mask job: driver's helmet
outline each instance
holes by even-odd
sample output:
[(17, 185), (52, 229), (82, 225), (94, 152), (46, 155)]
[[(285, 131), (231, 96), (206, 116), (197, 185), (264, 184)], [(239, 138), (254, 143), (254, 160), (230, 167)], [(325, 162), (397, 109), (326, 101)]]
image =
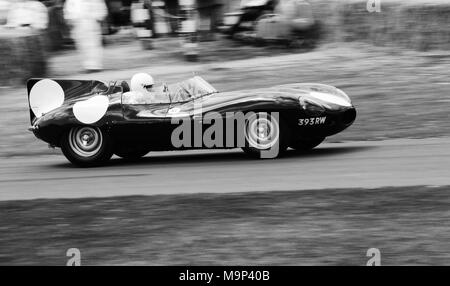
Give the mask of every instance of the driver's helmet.
[(153, 77), (146, 73), (137, 73), (132, 77), (131, 82), (131, 91), (134, 92), (138, 92), (142, 93), (149, 92), (152, 90), (154, 83)]

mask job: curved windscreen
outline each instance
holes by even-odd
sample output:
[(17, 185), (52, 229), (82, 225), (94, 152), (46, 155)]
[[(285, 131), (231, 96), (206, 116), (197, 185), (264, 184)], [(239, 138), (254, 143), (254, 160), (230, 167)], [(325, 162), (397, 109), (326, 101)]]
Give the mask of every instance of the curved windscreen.
[(181, 102), (186, 101), (192, 98), (196, 98), (200, 97), (214, 93), (217, 93), (217, 90), (209, 84), (209, 83), (199, 76), (194, 77), (189, 79), (181, 82), (169, 85), (168, 88), (171, 98), (173, 102)]

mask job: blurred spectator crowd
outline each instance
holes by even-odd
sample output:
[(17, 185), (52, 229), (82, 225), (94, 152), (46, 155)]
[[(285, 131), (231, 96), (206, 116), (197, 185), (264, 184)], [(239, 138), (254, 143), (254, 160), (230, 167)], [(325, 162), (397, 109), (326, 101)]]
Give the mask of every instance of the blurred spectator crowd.
[[(20, 75), (20, 66), (31, 65), (26, 68), (22, 67), (22, 71), (32, 70), (32, 73), (24, 72), (24, 77), (33, 76), (43, 76), (45, 72), (46, 60), (48, 52), (75, 47), (80, 55), (80, 63), (87, 72), (102, 70), (102, 52), (104, 41), (103, 35), (115, 34), (123, 28), (130, 30), (143, 44), (143, 48), (151, 48), (151, 42), (156, 38), (163, 36), (180, 36), (184, 42), (185, 57), (195, 56), (197, 41), (214, 39), (214, 32), (221, 31), (232, 37), (237, 33), (244, 32), (260, 39), (269, 40), (287, 39), (292, 38), (293, 32), (304, 32), (315, 24), (309, 4), (304, 0), (0, 0), (0, 38), (3, 40), (1, 66), (11, 70), (16, 69)], [(8, 59), (11, 56), (23, 59), (23, 61)]]
[[(299, 0), (101, 0), (106, 6), (106, 15), (100, 20), (102, 34), (114, 34), (123, 27), (134, 27), (137, 36), (157, 37), (161, 35), (173, 35), (178, 33), (198, 31), (208, 32), (222, 30), (228, 25), (232, 34), (240, 29), (239, 25), (245, 26), (247, 21), (253, 21), (265, 14), (286, 15), (285, 19), (299, 17), (295, 14), (302, 13), (310, 19), (306, 21), (300, 20), (293, 24), (302, 29), (312, 18), (309, 9), (295, 9), (296, 2), (307, 2)], [(26, 27), (46, 34), (48, 50), (57, 50), (73, 44), (73, 38), (70, 33), (71, 23), (64, 14), (72, 9), (64, 8), (69, 0), (0, 0), (0, 25), (4, 28), (21, 28)], [(271, 18), (270, 22), (276, 21), (285, 23), (276, 29), (285, 29), (287, 21)], [(85, 2), (81, 0), (76, 0), (69, 3), (73, 8), (73, 2)], [(269, 19), (266, 19), (266, 26)]]

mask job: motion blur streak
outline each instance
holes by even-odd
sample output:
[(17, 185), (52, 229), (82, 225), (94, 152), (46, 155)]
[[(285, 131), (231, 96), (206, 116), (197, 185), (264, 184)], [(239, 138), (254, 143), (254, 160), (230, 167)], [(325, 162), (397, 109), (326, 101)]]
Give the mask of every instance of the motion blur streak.
[[(21, 200), (41, 198), (67, 198), (190, 193), (213, 193), (298, 190), (332, 188), (350, 188), (354, 187), (371, 188), (390, 186), (450, 185), (448, 170), (450, 163), (450, 138), (437, 138), (435, 139), (404, 139), (368, 142), (326, 143), (308, 153), (297, 153), (291, 150), (283, 157), (277, 160), (256, 161), (248, 158), (239, 150), (221, 151), (200, 151), (155, 153), (139, 162), (127, 163), (120, 159), (113, 160), (109, 166), (94, 169), (97, 177), (85, 177), (93, 173), (93, 169), (75, 169), (61, 156), (14, 158), (3, 159), (0, 164), (0, 200)], [(74, 177), (61, 181), (51, 181), (62, 177)]]

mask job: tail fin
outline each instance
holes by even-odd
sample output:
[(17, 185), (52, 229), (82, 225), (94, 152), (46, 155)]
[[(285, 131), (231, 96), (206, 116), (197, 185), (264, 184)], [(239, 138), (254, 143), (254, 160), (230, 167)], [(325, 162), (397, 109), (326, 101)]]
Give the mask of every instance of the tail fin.
[(28, 100), (30, 112), (30, 120), (32, 124), (35, 119), (52, 110), (61, 106), (65, 101), (100, 92), (106, 91), (108, 88), (103, 82), (92, 80), (80, 80), (58, 79), (50, 79), (32, 78), (27, 81)]

